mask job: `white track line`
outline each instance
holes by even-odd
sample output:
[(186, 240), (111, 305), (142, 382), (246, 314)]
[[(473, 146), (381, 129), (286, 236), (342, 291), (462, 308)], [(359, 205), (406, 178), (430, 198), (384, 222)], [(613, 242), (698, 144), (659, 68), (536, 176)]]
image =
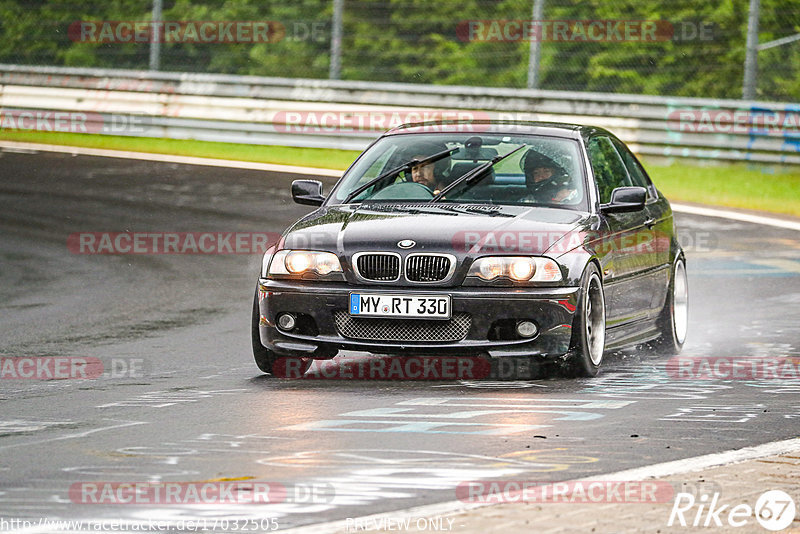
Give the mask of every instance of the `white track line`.
[(795, 230), (800, 231), (800, 221), (794, 221), (727, 210), (707, 207), (678, 204), (672, 204), (673, 211), (710, 217), (730, 219), (734, 220)]
[[(586, 481), (637, 481), (693, 472), (706, 469), (800, 450), (800, 438), (786, 440), (674, 461), (575, 480)], [(445, 502), (355, 518), (311, 525), (281, 531), (282, 534), (331, 534), (343, 531), (354, 524), (380, 524), (381, 519), (396, 521), (408, 519), (413, 521), (421, 517), (446, 516), (485, 506), (496, 506), (503, 503), (467, 503), (459, 501)]]
[[(231, 160), (193, 157), (100, 149), (6, 141), (0, 141), (0, 148), (22, 151), (46, 151), (90, 156), (111, 157), (186, 164), (270, 171), (291, 174), (313, 175), (339, 178), (344, 171), (329, 169), (238, 161)], [(727, 219), (800, 231), (800, 221), (795, 221), (708, 207), (694, 206), (679, 204), (672, 204), (672, 209), (677, 212)]]
[(313, 175), (339, 178), (344, 171), (309, 167), (283, 165), (220, 159), (183, 156), (89, 148), (7, 141), (0, 141), (0, 148), (22, 151), (40, 151), (64, 153), (79, 155), (108, 157), (197, 165), (281, 172), (291, 174)]

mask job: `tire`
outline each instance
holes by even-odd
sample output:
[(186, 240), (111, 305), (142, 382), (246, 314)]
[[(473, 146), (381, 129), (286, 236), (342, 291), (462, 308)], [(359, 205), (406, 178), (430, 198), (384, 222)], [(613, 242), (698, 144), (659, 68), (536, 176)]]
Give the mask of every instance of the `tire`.
[(292, 376), (288, 378), (300, 378), (308, 369), (312, 363), (312, 358), (298, 358), (281, 356), (266, 348), (261, 343), (259, 330), (260, 314), (258, 298), (258, 290), (257, 287), (254, 297), (251, 325), (251, 334), (253, 354), (255, 362), (259, 369), (263, 372), (278, 377), (286, 378), (286, 371), (290, 368), (286, 360), (295, 359), (299, 360), (299, 365), (295, 366), (290, 366), (294, 370), (299, 370), (299, 376)]
[(602, 361), (605, 342), (605, 303), (602, 282), (598, 269), (594, 263), (590, 263), (585, 270), (582, 278), (576, 315), (573, 321), (573, 329), (570, 347), (566, 357), (567, 370), (570, 376), (581, 377), (593, 377), (597, 375)]
[(258, 298), (258, 290), (257, 287), (254, 296), (251, 324), (251, 331), (253, 355), (256, 364), (261, 371), (265, 373), (271, 374), (273, 370), (273, 365), (278, 358), (276, 354), (263, 346), (261, 342), (259, 330), (260, 314)]
[(684, 257), (680, 256), (673, 266), (664, 307), (661, 312), (657, 321), (657, 325), (660, 332), (659, 336), (652, 344), (653, 349), (659, 354), (668, 355), (678, 354), (682, 349), (685, 342), (688, 325), (688, 284)]

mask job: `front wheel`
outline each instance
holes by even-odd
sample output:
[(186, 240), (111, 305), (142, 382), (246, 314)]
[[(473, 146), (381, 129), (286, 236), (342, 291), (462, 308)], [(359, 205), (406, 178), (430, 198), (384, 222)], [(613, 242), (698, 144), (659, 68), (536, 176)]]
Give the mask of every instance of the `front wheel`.
[(281, 378), (299, 378), (306, 372), (313, 362), (309, 358), (283, 357), (264, 347), (261, 342), (259, 329), (260, 323), (260, 314), (258, 296), (258, 287), (256, 291), (254, 298), (251, 322), (251, 337), (253, 354), (256, 365), (263, 372)]
[(685, 341), (688, 328), (688, 283), (684, 257), (679, 257), (675, 263), (669, 285), (665, 303), (657, 322), (660, 332), (660, 336), (653, 344), (656, 351), (666, 355), (675, 355), (681, 351)]
[(573, 329), (570, 349), (567, 355), (567, 367), (570, 374), (574, 376), (587, 377), (597, 376), (602, 361), (605, 342), (605, 306), (603, 286), (596, 264), (590, 263), (587, 267), (582, 278), (581, 287), (576, 315), (573, 321)]
[(258, 290), (257, 288), (254, 298), (251, 322), (251, 332), (253, 356), (256, 364), (262, 372), (271, 374), (273, 371), (273, 365), (277, 359), (276, 354), (263, 346), (261, 342), (259, 330), (260, 318), (260, 314), (258, 296)]

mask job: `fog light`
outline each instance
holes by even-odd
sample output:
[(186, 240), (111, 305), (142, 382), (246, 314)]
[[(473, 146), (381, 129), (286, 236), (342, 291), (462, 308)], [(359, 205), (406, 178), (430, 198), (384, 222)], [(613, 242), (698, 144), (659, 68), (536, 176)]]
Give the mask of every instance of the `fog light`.
[(519, 336), (523, 338), (529, 338), (533, 337), (537, 334), (538, 330), (536, 324), (531, 321), (524, 320), (518, 322), (516, 326), (516, 331)]
[(295, 328), (296, 322), (295, 318), (292, 314), (284, 313), (279, 315), (277, 319), (277, 323), (278, 327), (282, 330), (289, 331)]

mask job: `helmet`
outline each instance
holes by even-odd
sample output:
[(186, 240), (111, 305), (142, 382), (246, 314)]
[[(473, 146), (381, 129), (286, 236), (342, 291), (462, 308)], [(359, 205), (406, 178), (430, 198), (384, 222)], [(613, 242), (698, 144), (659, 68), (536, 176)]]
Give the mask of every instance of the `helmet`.
[(530, 149), (520, 161), (520, 166), (525, 173), (526, 183), (529, 187), (534, 183), (533, 180), (534, 170), (538, 168), (549, 168), (553, 170), (553, 177), (565, 177), (567, 173), (565, 169), (553, 159), (534, 150)]
[(553, 169), (555, 174), (566, 174), (566, 170), (553, 159), (534, 150), (530, 149), (520, 161), (520, 166), (526, 175), (532, 173), (534, 169), (543, 167)]

